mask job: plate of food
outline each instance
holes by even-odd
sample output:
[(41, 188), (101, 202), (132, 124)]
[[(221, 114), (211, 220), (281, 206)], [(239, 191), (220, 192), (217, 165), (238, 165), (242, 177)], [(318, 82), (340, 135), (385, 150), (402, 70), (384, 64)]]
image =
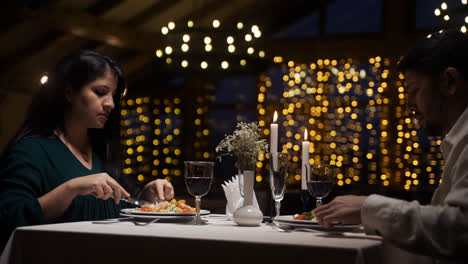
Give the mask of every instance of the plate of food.
[[(196, 209), (186, 204), (186, 200), (179, 200), (173, 199), (170, 201), (164, 201), (156, 204), (152, 204), (146, 205), (142, 207), (121, 209), (120, 215), (125, 216), (143, 218), (164, 218), (168, 219), (173, 218), (193, 218), (196, 214)], [(200, 215), (209, 215), (211, 211), (207, 210), (200, 210)]]
[(360, 229), (360, 225), (356, 225), (338, 224), (338, 223), (329, 228), (322, 227), (317, 221), (312, 211), (306, 212), (301, 214), (289, 215), (283, 215), (273, 218), (277, 223), (283, 225), (288, 225), (296, 227), (302, 227), (316, 229), (324, 231), (339, 232), (345, 232), (356, 231)]

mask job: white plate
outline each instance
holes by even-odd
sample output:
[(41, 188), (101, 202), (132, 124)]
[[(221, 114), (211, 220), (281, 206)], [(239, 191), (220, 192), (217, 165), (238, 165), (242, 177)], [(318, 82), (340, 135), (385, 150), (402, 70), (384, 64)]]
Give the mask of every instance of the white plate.
[(293, 218), (293, 215), (281, 215), (279, 216), (274, 218), (275, 221), (291, 223), (305, 224), (312, 225), (318, 225), (318, 223), (316, 219), (314, 218), (311, 220), (297, 220)]
[(355, 231), (359, 230), (361, 226), (359, 225), (349, 225), (337, 224), (330, 228), (325, 228), (319, 225), (315, 218), (311, 220), (295, 220), (292, 215), (282, 215), (277, 217), (273, 219), (281, 224), (283, 224), (288, 225), (296, 227), (303, 227), (316, 229), (324, 231), (337, 232), (346, 232)]
[[(121, 215), (128, 216), (143, 218), (187, 218), (185, 217), (193, 218), (193, 216), (196, 216), (196, 213), (187, 213), (165, 212), (146, 212), (138, 211), (133, 208), (128, 208), (124, 209), (121, 209)], [(200, 215), (209, 215), (211, 211), (207, 210), (200, 210)]]

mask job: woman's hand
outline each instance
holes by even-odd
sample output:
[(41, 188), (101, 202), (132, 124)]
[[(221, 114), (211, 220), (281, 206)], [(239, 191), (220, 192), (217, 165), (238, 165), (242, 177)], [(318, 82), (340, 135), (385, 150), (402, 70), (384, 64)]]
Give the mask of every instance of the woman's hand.
[(319, 224), (324, 227), (328, 228), (332, 226), (337, 223), (344, 224), (361, 224), (361, 209), (367, 196), (359, 196), (349, 195), (347, 196), (339, 196), (329, 203), (321, 206), (317, 207), (314, 211), (315, 216)]
[(112, 195), (114, 196), (115, 203), (118, 204), (122, 196), (128, 197), (131, 195), (122, 187), (111, 177), (106, 173), (101, 173), (75, 178), (67, 182), (69, 188), (75, 195), (93, 195), (94, 197), (106, 200)]
[(174, 191), (173, 187), (170, 182), (164, 179), (158, 179), (148, 183), (143, 189), (141, 194), (140, 195), (140, 199), (148, 201), (154, 203), (158, 200), (168, 200), (173, 198), (174, 196)]

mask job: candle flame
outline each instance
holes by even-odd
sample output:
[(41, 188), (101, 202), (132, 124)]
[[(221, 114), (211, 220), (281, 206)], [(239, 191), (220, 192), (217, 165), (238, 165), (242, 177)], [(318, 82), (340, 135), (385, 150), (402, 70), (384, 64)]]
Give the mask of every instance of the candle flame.
[(276, 122), (278, 117), (277, 111), (274, 112), (273, 122)]
[(307, 133), (308, 135), (307, 130), (308, 129), (305, 129), (304, 136), (304, 140), (307, 141), (307, 135), (308, 137)]

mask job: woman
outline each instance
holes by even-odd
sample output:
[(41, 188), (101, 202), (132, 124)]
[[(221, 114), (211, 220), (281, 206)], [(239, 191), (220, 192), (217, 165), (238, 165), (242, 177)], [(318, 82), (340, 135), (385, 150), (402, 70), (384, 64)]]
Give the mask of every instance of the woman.
[[(121, 196), (131, 196), (118, 182), (122, 180), (119, 155), (119, 129), (120, 103), (125, 84), (123, 74), (118, 64), (111, 59), (98, 53), (90, 51), (80, 51), (63, 58), (50, 75), (48, 83), (42, 87), (39, 93), (30, 105), (25, 122), (6, 149), (0, 164), (0, 218), (1, 234), (0, 249), (4, 246), (11, 232), (18, 226), (32, 225), (48, 223), (113, 218), (118, 217), (120, 209), (129, 205), (120, 202)], [(149, 201), (172, 199), (174, 195), (172, 185), (165, 180), (156, 180), (147, 184), (140, 193), (140, 198)]]

